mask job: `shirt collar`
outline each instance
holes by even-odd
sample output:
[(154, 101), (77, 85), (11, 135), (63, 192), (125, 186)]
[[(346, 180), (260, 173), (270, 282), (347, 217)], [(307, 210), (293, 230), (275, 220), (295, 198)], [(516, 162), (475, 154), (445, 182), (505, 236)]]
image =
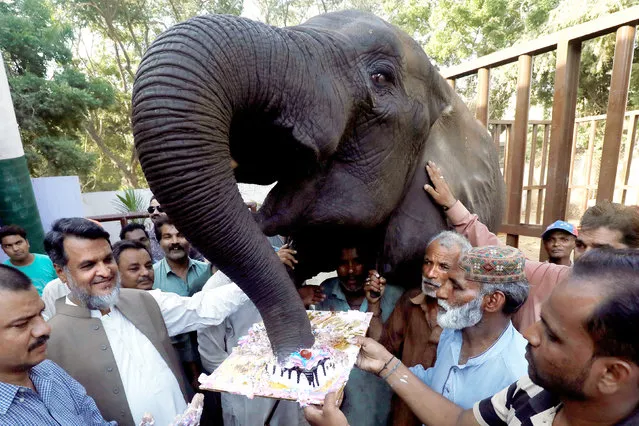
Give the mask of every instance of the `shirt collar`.
[[(166, 259), (166, 257), (165, 257), (160, 261), (163, 269), (163, 275), (168, 276), (170, 273), (176, 275), (172, 270)], [(190, 271), (193, 267), (194, 269), (195, 265), (193, 261), (194, 260), (189, 257), (188, 258), (188, 264), (187, 271)]]
[(9, 408), (13, 402), (20, 386), (2, 382), (0, 382), (0, 415), (6, 414)]
[[(100, 310), (89, 310), (91, 318), (95, 318), (100, 319), (103, 315)], [(65, 303), (68, 305), (78, 307), (78, 305), (73, 302), (69, 297), (68, 294), (65, 299)], [(113, 312), (115, 308), (113, 305), (110, 309), (111, 312)], [(109, 316), (109, 313), (107, 313), (106, 316)]]
[(484, 362), (488, 358), (492, 357), (497, 354), (502, 352), (503, 350), (507, 350), (511, 345), (514, 334), (516, 331), (511, 321), (509, 321), (508, 325), (494, 344), (490, 347), (483, 353), (469, 360), (475, 363), (479, 364)]
[[(0, 382), (0, 415), (5, 415), (13, 402), (19, 390), (24, 387), (13, 384)], [(48, 371), (47, 367), (43, 364), (47, 362), (44, 361), (30, 369), (29, 376), (36, 390), (41, 389), (47, 382)]]
[[(459, 367), (465, 367), (484, 363), (487, 359), (497, 355), (510, 346), (513, 338), (513, 335), (515, 331), (511, 321), (509, 321), (508, 325), (502, 332), (499, 338), (487, 349), (482, 353), (473, 357), (468, 358), (466, 364)], [(462, 330), (454, 330), (456, 344), (457, 342), (460, 350), (463, 343)], [(458, 357), (457, 357), (454, 362), (457, 363)], [(455, 345), (451, 345), (451, 350)]]
[[(329, 289), (331, 296), (344, 302), (348, 304), (348, 302), (340, 282), (339, 277), (335, 277), (329, 285)], [(359, 309), (362, 312), (366, 312), (368, 308), (368, 302), (365, 297)]]
[(333, 282), (332, 284), (331, 295), (335, 297), (340, 300), (347, 301), (346, 297), (341, 287), (340, 282), (338, 277), (336, 277)]

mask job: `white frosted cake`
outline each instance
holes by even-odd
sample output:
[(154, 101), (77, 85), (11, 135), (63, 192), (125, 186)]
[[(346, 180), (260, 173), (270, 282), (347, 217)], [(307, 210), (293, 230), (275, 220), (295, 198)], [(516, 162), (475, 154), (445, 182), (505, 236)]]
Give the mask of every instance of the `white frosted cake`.
[(262, 396), (283, 399), (296, 400), (303, 404), (322, 404), (325, 396), (328, 392), (341, 390), (345, 385), (360, 348), (352, 342), (355, 336), (365, 336), (372, 314), (358, 311), (337, 312), (321, 311), (307, 311), (315, 339), (313, 347), (300, 350), (292, 354), (282, 363), (278, 362), (273, 352), (263, 323), (254, 324), (246, 335), (241, 338), (231, 354), (213, 374), (200, 378), (201, 388), (247, 395), (250, 399), (254, 396)]
[(309, 389), (318, 388), (325, 384), (333, 381), (339, 374), (332, 352), (328, 349), (306, 349), (293, 353), (289, 359), (282, 365), (275, 363), (266, 364), (265, 369), (270, 376), (272, 382), (281, 384), (290, 388)]

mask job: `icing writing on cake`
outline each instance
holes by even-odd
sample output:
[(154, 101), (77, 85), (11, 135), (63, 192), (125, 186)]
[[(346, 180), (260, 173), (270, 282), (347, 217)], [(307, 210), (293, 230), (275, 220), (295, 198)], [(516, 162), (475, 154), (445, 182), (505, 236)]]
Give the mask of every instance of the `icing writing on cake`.
[[(322, 386), (326, 378), (330, 377), (336, 370), (336, 366), (330, 351), (326, 349), (307, 349), (293, 353), (282, 366), (268, 363), (265, 367), (266, 372), (271, 375), (273, 380), (284, 384), (288, 386), (297, 387), (303, 386), (316, 387)], [(301, 380), (303, 376), (307, 380)]]

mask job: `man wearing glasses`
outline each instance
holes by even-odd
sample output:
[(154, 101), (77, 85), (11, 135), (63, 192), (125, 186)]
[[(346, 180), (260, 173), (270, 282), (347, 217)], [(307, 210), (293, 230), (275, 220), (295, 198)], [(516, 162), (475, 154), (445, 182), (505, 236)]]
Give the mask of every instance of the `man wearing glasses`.
[(151, 197), (147, 211), (148, 211), (151, 222), (150, 224), (147, 224), (147, 234), (149, 235), (151, 254), (153, 262), (155, 263), (163, 259), (165, 255), (164, 252), (160, 246), (155, 235), (154, 228), (155, 224), (160, 217), (167, 216), (167, 213), (163, 209), (160, 204), (157, 200), (155, 196)]
[[(147, 210), (152, 223), (146, 225), (146, 229), (149, 236), (151, 247), (150, 249), (153, 263), (156, 263), (164, 258), (165, 254), (156, 238), (154, 229), (157, 222), (161, 217), (166, 217), (168, 216), (154, 195), (149, 201), (149, 206)], [(206, 261), (203, 256), (195, 247), (190, 246), (189, 257), (199, 261)], [(203, 286), (205, 281), (201, 282)]]

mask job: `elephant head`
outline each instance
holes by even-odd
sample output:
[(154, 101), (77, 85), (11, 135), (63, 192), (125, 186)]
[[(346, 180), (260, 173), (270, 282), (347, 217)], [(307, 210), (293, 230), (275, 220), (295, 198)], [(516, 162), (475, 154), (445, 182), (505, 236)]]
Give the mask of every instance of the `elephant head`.
[[(262, 233), (292, 235), (301, 257), (297, 274), (301, 278), (332, 267), (329, 254), (342, 234), (355, 230), (361, 244), (373, 245), (387, 273), (421, 258), (428, 238), (447, 226), (444, 217), (420, 188), (427, 180), (423, 167), (427, 160), (438, 161), (460, 199), (491, 226), (500, 223), (503, 185), (493, 142), (432, 65), (419, 45), (403, 32), (371, 14), (349, 11), (318, 16), (297, 27), (277, 28), (233, 16), (203, 16), (181, 23), (159, 36), (143, 58), (134, 84), (132, 121), (136, 147), (149, 186), (185, 235), (246, 292), (262, 314), (273, 348), (280, 357), (313, 343), (312, 333), (301, 302), (286, 271)], [(267, 184), (277, 182), (254, 219), (239, 196), (236, 182)]]

